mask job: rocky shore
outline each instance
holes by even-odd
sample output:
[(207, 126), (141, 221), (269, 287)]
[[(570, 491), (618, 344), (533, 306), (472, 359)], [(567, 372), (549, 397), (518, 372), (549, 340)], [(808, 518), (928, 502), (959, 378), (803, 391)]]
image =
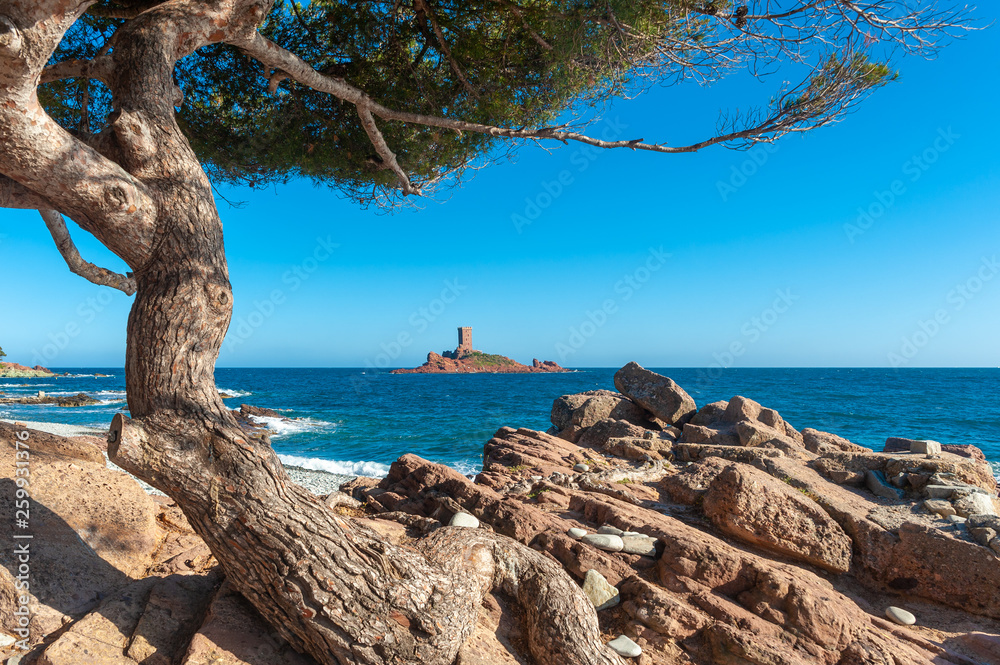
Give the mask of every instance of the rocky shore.
[(531, 365), (524, 365), (504, 356), (493, 354), (488, 354), (478, 351), (472, 351), (451, 357), (447, 357), (433, 352), (428, 353), (427, 360), (424, 364), (416, 368), (403, 368), (391, 370), (391, 374), (442, 373), (505, 373), (564, 372), (571, 371), (561, 367), (553, 361), (541, 361), (534, 359)]
[(33, 367), (29, 367), (15, 363), (0, 362), (0, 378), (49, 378), (57, 375), (50, 370), (39, 365)]
[[(580, 585), (595, 607), (605, 641), (627, 661), (645, 664), (756, 665), (1000, 665), (1000, 526), (996, 480), (977, 448), (948, 449), (932, 440), (889, 439), (883, 452), (872, 451), (831, 433), (792, 426), (775, 411), (742, 396), (700, 406), (676, 383), (631, 363), (615, 374), (615, 391), (594, 391), (555, 398), (549, 432), (503, 427), (485, 444), (483, 470), (474, 480), (410, 454), (397, 460), (385, 479), (357, 478), (322, 498), (329, 507), (403, 545), (442, 527), (496, 530), (550, 556)], [(20, 665), (156, 664), (195, 665), (315, 665), (292, 651), (228, 585), (210, 554), (169, 499), (148, 497), (128, 475), (107, 470), (97, 441), (32, 432), (33, 570), (46, 572), (32, 586), (31, 650)], [(478, 625), (455, 661), (462, 665), (530, 665), (518, 617), (531, 610), (496, 592), (480, 608)], [(0, 630), (17, 638), (11, 552), (0, 552)], [(13, 427), (0, 425), (0, 455), (6, 468), (14, 468)], [(13, 492), (2, 492), (0, 502), (12, 512)]]
[(62, 407), (76, 407), (89, 406), (102, 403), (99, 400), (85, 393), (80, 393), (73, 395), (50, 395), (40, 390), (37, 395), (28, 396), (8, 397), (0, 393), (0, 404), (43, 405), (52, 405)]

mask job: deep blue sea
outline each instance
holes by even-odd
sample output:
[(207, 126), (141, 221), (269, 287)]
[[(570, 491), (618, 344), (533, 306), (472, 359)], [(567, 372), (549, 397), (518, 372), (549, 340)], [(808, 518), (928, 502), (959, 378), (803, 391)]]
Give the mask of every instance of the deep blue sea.
[[(552, 399), (564, 394), (602, 388), (613, 389), (614, 368), (591, 368), (563, 374), (394, 375), (356, 369), (218, 369), (218, 389), (235, 396), (225, 402), (234, 409), (243, 403), (280, 410), (295, 422), (268, 421), (274, 447), (285, 463), (343, 474), (383, 475), (395, 459), (408, 451), (468, 473), (479, 471), (483, 445), (501, 425), (547, 430)], [(978, 445), (1000, 471), (1000, 369), (701, 369), (656, 369), (675, 380), (701, 405), (741, 394), (779, 411), (794, 427), (827, 430), (879, 451), (888, 436), (934, 439), (942, 443)], [(53, 379), (0, 379), (0, 391), (9, 395), (86, 392), (104, 401), (100, 406), (77, 408), (0, 405), (0, 418), (107, 427), (114, 413), (125, 407), (123, 369), (108, 368), (52, 368), (72, 375)], [(109, 378), (95, 378), (94, 373), (110, 374)]]

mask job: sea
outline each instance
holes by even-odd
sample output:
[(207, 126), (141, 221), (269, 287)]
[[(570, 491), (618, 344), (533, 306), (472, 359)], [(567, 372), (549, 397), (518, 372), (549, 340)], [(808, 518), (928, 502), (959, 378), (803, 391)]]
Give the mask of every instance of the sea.
[[(246, 404), (278, 410), (284, 417), (260, 419), (271, 431), (272, 445), (286, 465), (345, 475), (384, 476), (395, 459), (409, 452), (472, 475), (481, 469), (483, 446), (501, 426), (547, 430), (553, 400), (562, 395), (597, 389), (613, 389), (614, 368), (580, 368), (569, 373), (509, 374), (393, 374), (383, 371), (347, 368), (219, 368), (216, 373), (217, 385), (230, 409)], [(979, 446), (1000, 474), (1000, 369), (758, 368), (652, 368), (680, 383), (700, 405), (741, 395), (775, 409), (797, 429), (811, 427), (837, 434), (880, 452), (887, 437), (903, 437)], [(67, 376), (45, 379), (0, 379), (0, 394), (16, 395), (88, 393), (101, 403), (88, 407), (0, 405), (0, 419), (50, 422), (106, 429), (115, 413), (126, 409), (123, 369), (118, 368), (52, 368)]]

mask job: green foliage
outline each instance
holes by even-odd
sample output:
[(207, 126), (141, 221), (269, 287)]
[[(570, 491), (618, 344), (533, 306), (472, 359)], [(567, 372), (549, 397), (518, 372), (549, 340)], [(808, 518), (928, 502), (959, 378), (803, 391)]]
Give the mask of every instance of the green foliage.
[(3, 350), (1, 346), (0, 348), (0, 358), (6, 357), (6, 354)]
[(462, 356), (462, 359), (470, 359), (476, 367), (483, 368), (510, 366), (512, 363), (511, 359), (498, 354), (489, 354), (478, 351), (472, 351)]
[[(508, 127), (547, 126), (575, 104), (595, 104), (626, 88), (650, 46), (677, 22), (668, 15), (669, 2), (548, 0), (518, 3), (493, 0), (439, 1), (424, 4), (314, 0), (303, 4), (279, 0), (261, 28), (263, 35), (299, 55), (321, 72), (342, 78), (390, 108)], [(395, 177), (381, 162), (359, 122), (355, 106), (285, 79), (275, 95), (268, 91), (268, 75), (259, 64), (227, 45), (207, 46), (178, 63), (176, 77), (185, 97), (177, 119), (214, 182), (261, 187), (300, 176), (338, 188), (365, 204), (374, 192), (395, 188)], [(483, 157), (500, 157), (495, 138), (486, 135), (378, 121), (386, 140), (415, 184), (444, 177)], [(70, 32), (52, 59), (92, 58), (120, 21), (87, 15)], [(81, 88), (75, 80), (42, 85), (43, 104), (65, 128), (78, 130)], [(110, 95), (102, 84), (91, 82), (92, 123), (98, 130), (111, 111)], [(471, 92), (451, 65), (434, 30), (437, 25)], [(635, 34), (628, 38), (606, 18), (612, 13)]]

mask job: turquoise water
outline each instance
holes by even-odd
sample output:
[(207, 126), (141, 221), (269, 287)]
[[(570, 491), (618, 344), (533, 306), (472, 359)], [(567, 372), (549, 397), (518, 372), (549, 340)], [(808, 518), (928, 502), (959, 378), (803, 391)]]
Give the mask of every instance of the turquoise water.
[[(287, 463), (339, 473), (381, 475), (398, 456), (411, 452), (469, 473), (479, 470), (483, 445), (501, 425), (546, 430), (553, 399), (564, 394), (602, 388), (613, 389), (614, 368), (592, 368), (564, 374), (394, 375), (354, 369), (218, 369), (216, 381), (221, 391), (235, 395), (226, 401), (233, 409), (244, 403), (281, 410), (297, 422), (268, 421), (274, 447)], [(887, 437), (929, 438), (945, 443), (978, 445), (999, 469), (1000, 464), (1000, 369), (678, 369), (656, 369), (678, 381), (700, 405), (741, 394), (776, 409), (797, 428), (812, 427), (841, 435), (880, 451)], [(0, 417), (106, 427), (114, 414), (124, 406), (124, 372), (120, 369), (52, 368), (72, 375), (55, 379), (0, 379), (0, 392), (15, 394), (87, 392), (105, 402), (98, 406), (79, 408), (0, 405)], [(95, 378), (94, 373), (111, 374), (108, 378)]]

